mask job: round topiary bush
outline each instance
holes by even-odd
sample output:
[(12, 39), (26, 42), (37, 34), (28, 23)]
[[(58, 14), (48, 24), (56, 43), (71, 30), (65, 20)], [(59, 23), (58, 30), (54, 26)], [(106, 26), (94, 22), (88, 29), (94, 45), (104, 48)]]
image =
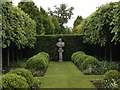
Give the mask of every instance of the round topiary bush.
[(41, 70), (46, 69), (48, 67), (48, 63), (49, 63), (47, 58), (43, 55), (39, 53), (40, 54), (35, 55), (28, 60), (27, 60), (26, 64), (26, 68), (30, 69)]
[(89, 56), (85, 54), (82, 54), (78, 56), (80, 57), (78, 58), (77, 63), (78, 66), (82, 64), (82, 62)]
[(33, 85), (33, 77), (32, 73), (28, 70), (24, 68), (17, 68), (12, 70), (8, 73), (14, 73), (23, 77), (27, 80), (27, 82), (31, 88)]
[(98, 61), (99, 62), (95, 57), (91, 56), (87, 56), (83, 62), (81, 64), (83, 68), (83, 69), (87, 69), (94, 66), (98, 65)]
[(119, 79), (120, 81), (120, 72), (119, 72), (116, 70), (109, 70), (109, 71), (105, 73), (104, 78), (104, 80), (107, 80), (112, 81), (114, 79), (117, 83)]
[(45, 52), (41, 52), (36, 55), (37, 56), (40, 58), (44, 58), (44, 59), (47, 65), (48, 63), (49, 65), (49, 55)]
[(78, 52), (73, 53), (71, 57), (71, 61), (72, 59), (73, 63), (77, 55), (86, 54), (82, 51), (78, 51)]
[(116, 70), (109, 70), (109, 71), (105, 73), (102, 83), (103, 85), (103, 87), (108, 88), (112, 88), (113, 89), (118, 88), (118, 83), (120, 79), (120, 73)]
[(42, 55), (48, 59), (49, 59), (49, 54), (45, 52), (41, 52), (37, 54)]
[(29, 88), (29, 86), (25, 78), (19, 75), (15, 74), (6, 74), (2, 76), (2, 84), (3, 88), (10, 90), (14, 90), (14, 88), (25, 88), (23, 89), (28, 88)]

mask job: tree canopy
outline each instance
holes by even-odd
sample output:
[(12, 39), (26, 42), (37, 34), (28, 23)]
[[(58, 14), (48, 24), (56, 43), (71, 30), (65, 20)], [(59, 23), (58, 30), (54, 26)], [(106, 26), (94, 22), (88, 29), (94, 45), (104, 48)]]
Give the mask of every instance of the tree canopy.
[(84, 21), (83, 30), (82, 35), (83, 33), (83, 38), (84, 42), (87, 42), (93, 44), (98, 44), (102, 46), (103, 46), (108, 42), (112, 42), (114, 41), (115, 43), (120, 42), (120, 22), (119, 24), (120, 18), (120, 2), (111, 2), (111, 3), (104, 5), (102, 5), (102, 6), (97, 9), (99, 10), (97, 10)]
[(60, 4), (60, 6), (59, 7), (55, 5), (54, 8), (55, 6), (55, 10), (53, 11), (52, 12), (50, 8), (48, 9), (49, 11), (49, 13), (52, 17), (53, 15), (56, 16), (59, 22), (60, 26), (63, 26), (63, 24), (67, 23), (70, 18), (71, 20), (71, 17), (73, 14), (74, 7), (67, 8), (67, 5), (65, 4)]
[(36, 25), (35, 21), (30, 18), (29, 15), (25, 14), (20, 8), (12, 6), (12, 3), (8, 2), (6, 2), (2, 4), (2, 24), (3, 36), (2, 34), (3, 39), (2, 37), (3, 41), (2, 39), (3, 48), (9, 47), (11, 44), (12, 43), (13, 43), (19, 48), (17, 49), (24, 48), (24, 46), (34, 47), (34, 44), (36, 39), (35, 35), (36, 37), (36, 31), (35, 29)]
[(41, 16), (39, 8), (37, 7), (33, 1), (29, 2), (21, 2), (24, 0), (20, 0), (22, 1), (18, 3), (18, 7), (22, 9), (20, 10), (22, 10), (30, 16), (30, 19), (31, 17), (34, 21), (35, 20), (37, 26), (36, 27), (36, 31), (38, 35), (41, 34), (45, 33), (44, 32), (44, 29), (42, 20), (42, 16)]

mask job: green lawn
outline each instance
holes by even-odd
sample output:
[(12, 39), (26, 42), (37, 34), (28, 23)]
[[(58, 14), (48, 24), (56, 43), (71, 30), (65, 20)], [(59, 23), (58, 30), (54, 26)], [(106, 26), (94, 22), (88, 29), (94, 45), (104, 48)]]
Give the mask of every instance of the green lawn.
[(78, 68), (71, 62), (50, 62), (48, 69), (44, 77), (42, 78), (40, 78), (42, 85), (41, 83), (41, 88), (95, 88), (95, 86), (90, 82), (89, 78), (82, 74), (84, 73), (80, 72)]

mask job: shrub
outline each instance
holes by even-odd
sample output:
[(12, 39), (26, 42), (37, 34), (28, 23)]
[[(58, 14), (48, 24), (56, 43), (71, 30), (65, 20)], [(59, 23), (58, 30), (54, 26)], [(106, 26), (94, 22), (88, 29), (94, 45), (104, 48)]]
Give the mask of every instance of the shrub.
[(14, 73), (23, 77), (27, 80), (27, 82), (31, 88), (33, 85), (33, 77), (32, 73), (28, 70), (23, 68), (17, 68), (15, 69), (10, 71), (9, 73)]
[(13, 68), (25, 68), (26, 66), (26, 61), (24, 60), (19, 60), (21, 61), (14, 62), (10, 65), (12, 69)]
[(99, 61), (99, 67), (96, 67), (96, 72), (99, 74), (105, 74), (107, 71), (112, 70), (119, 70), (119, 64), (114, 62), (101, 61), (100, 63)]
[(6, 74), (2, 76), (2, 84), (3, 88), (7, 88), (9, 90), (13, 90), (15, 88), (29, 88), (29, 84), (28, 86), (26, 79), (23, 77), (19, 75), (15, 74)]
[(106, 80), (112, 81), (110, 80), (114, 79), (117, 83), (120, 78), (120, 73), (116, 70), (109, 70), (109, 71), (105, 73), (104, 78)]
[(98, 65), (98, 61), (99, 62), (96, 58), (92, 56), (88, 56), (82, 63), (81, 66), (82, 64), (83, 69), (87, 69), (93, 66), (94, 66)]
[(118, 86), (118, 90), (120, 90), (120, 81), (119, 79)]
[(45, 52), (41, 52), (36, 55), (37, 56), (40, 58), (44, 58), (44, 59), (47, 65), (49, 62), (49, 55)]
[(116, 70), (109, 70), (109, 71), (105, 73), (103, 82), (103, 86), (107, 88), (114, 88), (112, 89), (117, 88), (118, 88), (118, 83), (120, 79), (120, 73)]
[(88, 56), (88, 55), (83, 54), (82, 53), (78, 59), (77, 63), (78, 67), (79, 67), (82, 63)]
[(78, 51), (78, 52), (73, 53), (71, 57), (71, 59), (74, 63), (74, 61), (77, 56), (77, 55), (86, 54), (82, 51)]
[(39, 54), (35, 55), (28, 60), (26, 64), (26, 68), (30, 69), (41, 70), (46, 69), (48, 66), (48, 62), (49, 64), (47, 56), (40, 54), (42, 53), (37, 53)]

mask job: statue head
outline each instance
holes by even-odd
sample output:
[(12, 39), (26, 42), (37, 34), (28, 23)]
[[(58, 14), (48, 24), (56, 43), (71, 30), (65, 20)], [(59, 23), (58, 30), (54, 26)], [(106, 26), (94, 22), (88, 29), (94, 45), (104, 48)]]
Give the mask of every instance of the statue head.
[(62, 39), (61, 38), (57, 39), (60, 41), (58, 42), (62, 42)]

